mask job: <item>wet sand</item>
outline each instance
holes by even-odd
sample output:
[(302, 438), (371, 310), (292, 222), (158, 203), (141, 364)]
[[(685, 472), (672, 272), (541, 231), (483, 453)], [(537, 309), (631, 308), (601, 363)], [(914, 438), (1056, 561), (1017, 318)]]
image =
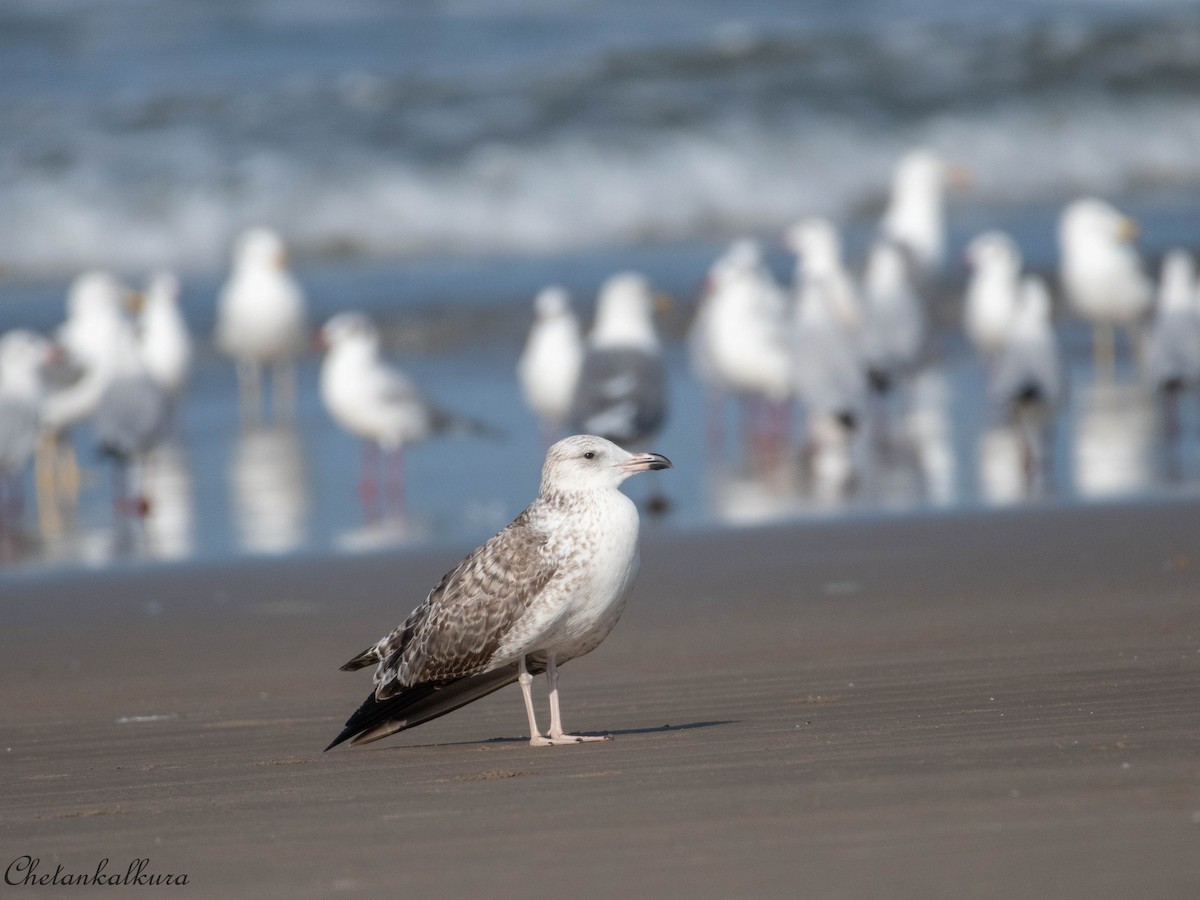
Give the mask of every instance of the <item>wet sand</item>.
[[(602, 648), (565, 668), (561, 685), (567, 727), (615, 735), (612, 743), (530, 749), (518, 691), (514, 686), (442, 719), (368, 747), (320, 752), (369, 688), (369, 674), (337, 672), (339, 664), (398, 622), (462, 551), (245, 563), (221, 569), (177, 567), (41, 579), (5, 579), (0, 664), (3, 866), (27, 854), (41, 859), (39, 873), (90, 872), (106, 857), (110, 875), (145, 857), (147, 873), (187, 873), (190, 896), (588, 897), (1196, 897), (1200, 885), (1200, 501), (813, 523), (721, 534), (643, 534), (643, 568), (624, 619)], [(31, 888), (28, 896), (150, 894), (170, 889), (70, 888)]]

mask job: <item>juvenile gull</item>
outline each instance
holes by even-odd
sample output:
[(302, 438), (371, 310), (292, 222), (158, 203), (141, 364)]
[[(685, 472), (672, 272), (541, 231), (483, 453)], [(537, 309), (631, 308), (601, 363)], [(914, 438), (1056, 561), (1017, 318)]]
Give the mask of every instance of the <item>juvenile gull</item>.
[[(666, 457), (651, 453), (633, 454), (598, 436), (578, 435), (558, 441), (547, 453), (538, 496), (512, 523), (473, 552), (444, 577), (402, 625), (341, 667), (350, 672), (376, 663), (375, 689), (326, 750), (347, 740), (363, 744), (436, 718), (519, 680), (534, 747), (604, 739), (567, 734), (563, 729), (557, 687), (559, 665), (592, 651), (616, 625), (638, 564), (636, 507), (617, 487), (633, 473), (672, 467)], [(530, 689), (533, 674), (547, 672), (551, 718), (548, 736), (537, 727)]]

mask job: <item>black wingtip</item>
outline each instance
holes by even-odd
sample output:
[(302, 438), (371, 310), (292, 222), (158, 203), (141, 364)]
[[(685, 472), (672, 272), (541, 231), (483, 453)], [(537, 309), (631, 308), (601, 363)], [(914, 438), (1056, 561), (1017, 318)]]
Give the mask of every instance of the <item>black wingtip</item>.
[(327, 752), (355, 735), (356, 731), (348, 727), (347, 727), (322, 751)]

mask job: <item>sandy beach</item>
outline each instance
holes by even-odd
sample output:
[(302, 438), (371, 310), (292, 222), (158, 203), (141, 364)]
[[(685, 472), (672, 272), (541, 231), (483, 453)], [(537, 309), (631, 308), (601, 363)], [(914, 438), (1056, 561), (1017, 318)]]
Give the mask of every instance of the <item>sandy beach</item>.
[[(20, 882), (22, 857), (40, 859), (37, 874), (92, 873), (104, 858), (110, 876), (145, 858), (144, 874), (187, 874), (189, 896), (319, 897), (341, 892), (349, 896), (908, 897), (1193, 898), (1200, 887), (1200, 720), (1195, 711), (1200, 672), (1200, 502), (1186, 501), (798, 524), (732, 533), (669, 534), (643, 529), (643, 570), (622, 623), (598, 651), (564, 669), (562, 686), (568, 728), (613, 734), (612, 743), (530, 749), (515, 686), (430, 724), (368, 747), (320, 751), (369, 689), (367, 673), (338, 673), (340, 663), (395, 624), (467, 547), (434, 553), (249, 562), (219, 569), (179, 566), (7, 581), (0, 688), (3, 692), (3, 863)], [(29, 896), (88, 895), (103, 887), (29, 886)]]

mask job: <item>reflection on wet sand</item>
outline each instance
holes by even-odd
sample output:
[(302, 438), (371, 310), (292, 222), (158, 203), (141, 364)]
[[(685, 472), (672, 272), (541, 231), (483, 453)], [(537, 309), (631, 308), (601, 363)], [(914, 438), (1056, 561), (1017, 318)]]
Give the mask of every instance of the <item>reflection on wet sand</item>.
[(145, 555), (152, 559), (167, 560), (187, 559), (195, 551), (193, 497), (191, 475), (185, 451), (178, 442), (160, 444), (148, 454), (141, 468), (141, 490), (147, 501), (147, 513), (144, 521)]
[(1144, 389), (1136, 383), (1097, 382), (1079, 387), (1077, 392), (1072, 461), (1074, 487), (1077, 494), (1085, 498), (1103, 498), (1136, 492), (1151, 487), (1154, 479), (1154, 453), (1155, 419), (1153, 404)]
[(400, 513), (380, 518), (369, 518), (359, 527), (346, 530), (336, 536), (335, 543), (338, 549), (347, 552), (365, 552), (399, 546), (419, 541), (429, 536), (429, 530), (421, 523)]
[(309, 475), (298, 433), (292, 425), (257, 425), (241, 428), (235, 439), (229, 474), (234, 528), (240, 549), (250, 553), (285, 553), (306, 544), (311, 504)]

